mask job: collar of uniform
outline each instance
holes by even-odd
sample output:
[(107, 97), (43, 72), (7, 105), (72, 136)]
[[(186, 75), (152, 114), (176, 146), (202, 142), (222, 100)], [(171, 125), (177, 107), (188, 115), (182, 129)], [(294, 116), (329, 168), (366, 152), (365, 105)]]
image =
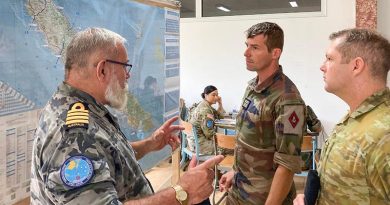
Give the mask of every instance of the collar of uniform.
[(73, 87), (65, 82), (63, 82), (59, 87), (59, 92), (65, 94), (65, 95), (74, 96), (78, 98), (88, 104), (88, 108), (93, 112), (102, 117), (109, 113), (109, 112), (105, 106), (98, 102), (90, 95), (89, 94), (78, 89)]
[(205, 104), (206, 106), (211, 108), (212, 106), (204, 99), (201, 103)]
[(283, 72), (282, 67), (283, 66), (279, 65), (279, 68), (269, 77), (258, 85), (258, 76), (254, 78), (248, 82), (250, 89), (255, 91), (256, 93), (260, 93), (265, 90), (269, 87), (276, 81), (280, 78)]
[(386, 88), (376, 92), (363, 101), (359, 106), (353, 113), (349, 114), (348, 114), (337, 124), (341, 124), (345, 122), (349, 118), (353, 118), (355, 119), (361, 115), (366, 113), (370, 111), (374, 108), (383, 103), (385, 103), (390, 104), (390, 92), (389, 88)]
[(211, 105), (204, 99), (203, 101), (202, 99), (201, 103), (200, 101), (194, 110), (194, 114), (196, 112), (199, 112), (204, 109), (213, 109)]

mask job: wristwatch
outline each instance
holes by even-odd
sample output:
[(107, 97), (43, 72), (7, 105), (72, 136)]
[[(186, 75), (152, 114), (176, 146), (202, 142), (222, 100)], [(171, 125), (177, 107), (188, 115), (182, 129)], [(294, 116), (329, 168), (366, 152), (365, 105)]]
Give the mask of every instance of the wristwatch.
[(176, 185), (171, 187), (175, 190), (176, 194), (176, 198), (179, 202), (179, 203), (183, 205), (187, 205), (188, 201), (188, 195), (186, 191), (179, 185)]

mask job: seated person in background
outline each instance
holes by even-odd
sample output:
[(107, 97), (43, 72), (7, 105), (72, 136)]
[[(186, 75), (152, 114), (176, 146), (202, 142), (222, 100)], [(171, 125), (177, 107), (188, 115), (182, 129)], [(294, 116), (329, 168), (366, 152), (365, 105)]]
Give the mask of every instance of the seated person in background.
[(181, 120), (186, 121), (187, 121), (188, 116), (189, 112), (188, 108), (186, 106), (184, 99), (180, 98), (179, 101), (179, 115)]
[(312, 132), (316, 133), (320, 133), (322, 130), (322, 125), (320, 120), (319, 120), (311, 107), (307, 105), (306, 108), (306, 118), (308, 129), (309, 130)]
[[(215, 134), (214, 120), (223, 118), (223, 113), (225, 113), (222, 105), (222, 101), (220, 96), (218, 96), (218, 91), (216, 87), (212, 85), (208, 85), (210, 86), (205, 87), (204, 91), (201, 95), (203, 99), (191, 112), (189, 122), (193, 124), (197, 131), (198, 140), (200, 147), (200, 154), (213, 154), (213, 143), (212, 139)], [(195, 152), (195, 140), (194, 136), (187, 136), (188, 146), (191, 151)], [(218, 110), (214, 109), (211, 105), (215, 104), (218, 103)]]
[[(195, 126), (197, 132), (200, 154), (210, 155), (214, 153), (213, 142), (213, 138), (215, 134), (214, 120), (223, 118), (223, 115), (225, 112), (222, 105), (222, 100), (220, 96), (218, 96), (218, 91), (216, 87), (212, 85), (208, 85), (210, 86), (205, 87), (204, 91), (201, 95), (203, 99), (191, 112), (189, 122)], [(191, 151), (195, 153), (195, 140), (194, 136), (187, 136), (188, 146)], [(207, 199), (197, 205), (210, 205), (209, 199)], [(216, 111), (211, 105), (218, 103), (218, 108)]]
[[(319, 134), (322, 130), (322, 124), (314, 112), (314, 111), (308, 104), (306, 107), (306, 116), (307, 128), (305, 131), (304, 138), (301, 149), (301, 157), (303, 161), (302, 167), (301, 165), (302, 170), (309, 170), (312, 165), (312, 161), (311, 161), (313, 158), (312, 153), (313, 155), (312, 151), (308, 152), (307, 153), (307, 149), (308, 149), (312, 150), (314, 145), (313, 146), (313, 141), (311, 140), (312, 136), (318, 136)], [(318, 152), (317, 151), (317, 147), (314, 147), (316, 152), (316, 156), (320, 153)], [(308, 142), (307, 139), (311, 139)], [(305, 139), (306, 136), (306, 141)]]

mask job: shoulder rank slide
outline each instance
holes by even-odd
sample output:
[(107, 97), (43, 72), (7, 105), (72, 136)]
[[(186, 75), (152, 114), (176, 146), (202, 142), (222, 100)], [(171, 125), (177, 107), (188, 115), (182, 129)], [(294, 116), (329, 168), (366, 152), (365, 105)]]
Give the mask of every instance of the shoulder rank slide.
[(75, 188), (80, 187), (88, 183), (93, 176), (94, 174), (94, 170), (92, 162), (90, 159), (82, 155), (76, 155), (78, 156), (73, 156), (69, 158), (62, 164), (60, 172), (60, 176), (63, 183), (69, 187)]
[(89, 117), (88, 104), (79, 102), (70, 105), (68, 112), (67, 110), (67, 115), (65, 124), (67, 129), (79, 127), (86, 128), (88, 128), (89, 121)]

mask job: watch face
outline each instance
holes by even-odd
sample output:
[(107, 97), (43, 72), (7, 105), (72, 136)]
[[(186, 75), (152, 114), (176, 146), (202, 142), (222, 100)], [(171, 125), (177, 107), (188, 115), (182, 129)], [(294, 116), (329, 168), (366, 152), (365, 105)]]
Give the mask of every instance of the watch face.
[(181, 201), (183, 201), (187, 199), (187, 193), (183, 190), (181, 190), (177, 192), (177, 198)]

